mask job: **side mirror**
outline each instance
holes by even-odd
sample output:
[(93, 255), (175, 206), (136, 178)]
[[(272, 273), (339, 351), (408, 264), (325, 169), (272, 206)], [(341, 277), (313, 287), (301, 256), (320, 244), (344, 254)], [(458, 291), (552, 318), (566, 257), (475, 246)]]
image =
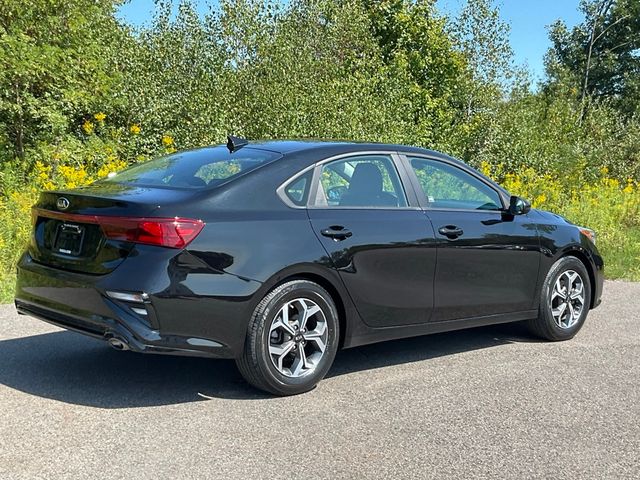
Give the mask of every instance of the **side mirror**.
[(531, 209), (531, 204), (526, 200), (520, 197), (516, 196), (511, 196), (510, 198), (509, 213), (512, 215), (518, 215), (527, 214)]

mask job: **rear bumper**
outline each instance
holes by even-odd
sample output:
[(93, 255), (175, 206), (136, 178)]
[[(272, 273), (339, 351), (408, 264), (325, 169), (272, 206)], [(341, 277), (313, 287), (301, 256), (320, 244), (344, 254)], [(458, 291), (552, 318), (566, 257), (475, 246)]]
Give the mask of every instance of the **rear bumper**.
[[(31, 316), (63, 328), (106, 341), (118, 339), (130, 350), (137, 352), (220, 358), (236, 358), (241, 351), (246, 331), (246, 323), (243, 302), (238, 302), (236, 297), (204, 296), (185, 288), (185, 273), (177, 277), (171, 269), (171, 262), (175, 262), (175, 257), (166, 262), (156, 262), (157, 268), (136, 269), (135, 262), (127, 260), (111, 274), (98, 276), (70, 272), (38, 264), (26, 253), (19, 262), (15, 303), (18, 313)], [(141, 304), (133, 304), (109, 298), (106, 291), (148, 292), (148, 300)], [(236, 277), (216, 272), (213, 276), (213, 287), (222, 284), (235, 286), (239, 281)], [(132, 307), (144, 307), (148, 315), (137, 315)], [(199, 270), (198, 280), (208, 277)], [(233, 305), (234, 315), (230, 314), (229, 304)], [(251, 296), (243, 296), (247, 302)]]
[[(187, 338), (176, 336), (161, 336), (159, 332), (147, 328), (146, 331), (141, 331), (140, 327), (134, 329), (131, 325), (121, 320), (106, 317), (98, 319), (94, 318), (90, 319), (74, 317), (62, 312), (44, 308), (18, 300), (14, 304), (19, 314), (30, 316), (62, 328), (73, 331), (98, 339), (106, 341), (117, 339), (125, 345), (125, 349), (140, 353), (149, 353), (217, 358), (232, 358), (233, 354), (219, 342), (203, 339)], [(192, 345), (193, 341), (197, 345)]]

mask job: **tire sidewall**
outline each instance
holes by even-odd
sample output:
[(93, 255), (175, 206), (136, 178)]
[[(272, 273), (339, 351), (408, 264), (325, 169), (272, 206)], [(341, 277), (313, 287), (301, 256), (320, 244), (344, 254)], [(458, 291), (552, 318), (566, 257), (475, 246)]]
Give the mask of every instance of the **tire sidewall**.
[[(559, 340), (572, 338), (582, 327), (588, 314), (590, 308), (591, 290), (591, 284), (589, 275), (583, 263), (578, 259), (574, 257), (563, 257), (556, 262), (550, 270), (543, 286), (542, 304), (540, 307), (548, 327), (554, 337)], [(558, 326), (555, 321), (552, 314), (550, 300), (553, 289), (559, 276), (567, 270), (573, 270), (581, 276), (583, 283), (585, 302), (579, 319), (572, 327), (565, 329)]]
[[(331, 367), (337, 351), (339, 335), (339, 324), (337, 311), (334, 302), (326, 291), (321, 287), (314, 283), (306, 281), (300, 281), (286, 287), (276, 294), (258, 314), (261, 316), (255, 344), (256, 354), (259, 359), (258, 365), (265, 381), (276, 390), (291, 394), (300, 393), (313, 389), (326, 374)], [(269, 341), (270, 327), (275, 317), (285, 303), (296, 298), (306, 298), (316, 303), (323, 311), (327, 324), (328, 333), (325, 354), (313, 373), (297, 378), (288, 377), (281, 374), (272, 363), (268, 349)]]

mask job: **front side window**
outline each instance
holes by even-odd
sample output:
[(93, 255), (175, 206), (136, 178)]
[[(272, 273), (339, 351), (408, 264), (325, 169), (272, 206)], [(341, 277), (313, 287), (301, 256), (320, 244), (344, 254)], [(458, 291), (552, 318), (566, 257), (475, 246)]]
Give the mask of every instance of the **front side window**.
[(181, 152), (151, 160), (119, 172), (115, 175), (101, 181), (145, 186), (162, 186), (184, 188), (204, 188), (214, 186), (225, 182), (241, 174), (252, 170), (262, 165), (278, 159), (282, 155), (269, 151), (261, 150), (244, 147), (232, 153), (224, 146)]
[(362, 155), (336, 160), (323, 165), (321, 171), (320, 182), (315, 200), (315, 206), (336, 207), (380, 208), (389, 207), (406, 207), (407, 203), (401, 183), (391, 157), (387, 155)]
[(441, 209), (488, 210), (502, 210), (502, 204), (499, 194), (493, 189), (475, 177), (456, 167), (443, 162), (428, 159), (416, 158), (409, 158), (411, 165), (417, 177), (425, 197), (430, 208)]

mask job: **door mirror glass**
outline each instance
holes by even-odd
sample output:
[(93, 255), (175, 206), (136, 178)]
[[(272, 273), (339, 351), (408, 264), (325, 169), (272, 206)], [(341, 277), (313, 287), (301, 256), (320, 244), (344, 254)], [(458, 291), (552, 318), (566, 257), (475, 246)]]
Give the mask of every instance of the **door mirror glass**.
[(510, 199), (509, 213), (513, 215), (518, 215), (527, 214), (531, 210), (531, 206), (529, 202), (521, 197), (515, 196), (511, 196)]

